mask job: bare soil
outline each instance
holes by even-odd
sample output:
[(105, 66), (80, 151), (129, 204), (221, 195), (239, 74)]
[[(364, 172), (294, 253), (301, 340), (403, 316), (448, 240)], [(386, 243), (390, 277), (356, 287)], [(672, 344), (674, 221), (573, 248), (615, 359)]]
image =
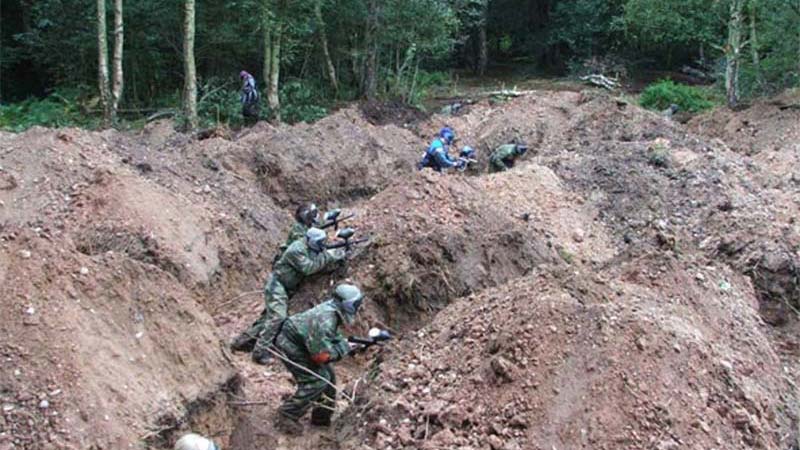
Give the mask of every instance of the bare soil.
[[(490, 448), (494, 449), (631, 448), (757, 448), (785, 450), (797, 445), (797, 338), (798, 191), (791, 168), (797, 154), (798, 122), (792, 109), (768, 102), (740, 112), (713, 112), (685, 127), (601, 92), (541, 91), (504, 102), (481, 100), (456, 116), (424, 116), (393, 105), (368, 104), (346, 108), (312, 125), (274, 126), (263, 123), (234, 134), (223, 130), (194, 138), (175, 132), (169, 122), (157, 122), (136, 133), (33, 129), (21, 134), (0, 133), (0, 276), (3, 285), (0, 390), (0, 449), (169, 448), (177, 435), (190, 429), (213, 437), (227, 449)], [(262, 305), (261, 286), (298, 201), (355, 211), (354, 226), (371, 241), (355, 251), (346, 270), (315, 278), (291, 301), (294, 312), (319, 302), (337, 280), (348, 279), (363, 287), (369, 299), (352, 333), (383, 325), (398, 337), (390, 346), (340, 363), (336, 369), (344, 392), (334, 427), (293, 439), (274, 432), (271, 413), (293, 387), (281, 365), (255, 366), (246, 355), (230, 355), (225, 343), (257, 316)], [(445, 124), (454, 127), (463, 144), (478, 148), (480, 172), (443, 175), (413, 168), (428, 140)], [(528, 143), (532, 151), (509, 173), (484, 174), (490, 150), (512, 140)], [(742, 137), (742, 123), (759, 131)]]

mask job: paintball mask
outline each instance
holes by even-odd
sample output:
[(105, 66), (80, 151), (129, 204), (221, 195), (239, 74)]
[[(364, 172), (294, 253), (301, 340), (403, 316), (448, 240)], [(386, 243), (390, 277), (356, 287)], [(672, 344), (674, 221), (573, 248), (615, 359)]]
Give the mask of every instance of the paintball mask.
[(317, 228), (310, 228), (306, 234), (306, 243), (309, 248), (313, 251), (318, 253), (324, 251), (326, 248), (327, 237), (326, 232), (322, 230)]
[(353, 323), (356, 315), (363, 301), (363, 295), (359, 288), (351, 284), (340, 284), (335, 288), (334, 293), (335, 300), (337, 301), (345, 321), (348, 325)]
[(471, 147), (467, 146), (464, 146), (461, 150), (459, 157), (470, 159), (475, 159), (476, 155), (476, 154), (475, 150)]
[(209, 439), (193, 433), (183, 435), (175, 444), (174, 449), (177, 450), (219, 450), (215, 443)]
[(516, 144), (515, 151), (517, 155), (523, 155), (527, 152), (528, 148), (526, 145), (522, 144)]
[(455, 137), (454, 131), (449, 127), (447, 126), (440, 130), (439, 135), (448, 145), (452, 143)]
[(318, 211), (317, 206), (311, 202), (310, 204), (301, 206), (297, 209), (295, 214), (295, 218), (298, 222), (303, 224), (308, 227), (309, 227), (317, 223)]

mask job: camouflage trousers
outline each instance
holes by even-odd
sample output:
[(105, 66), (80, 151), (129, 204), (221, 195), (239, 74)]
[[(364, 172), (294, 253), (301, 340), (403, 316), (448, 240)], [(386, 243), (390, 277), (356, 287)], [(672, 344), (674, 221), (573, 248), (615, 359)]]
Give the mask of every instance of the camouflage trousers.
[(264, 288), (265, 306), (257, 320), (243, 333), (255, 342), (255, 350), (266, 348), (270, 344), (272, 339), (277, 331), (277, 325), (282, 320), (287, 317), (289, 294), (281, 283), (271, 275), (270, 275)]
[(507, 170), (509, 168), (502, 159), (491, 157), (489, 163), (489, 173), (501, 172)]
[[(275, 339), (278, 352), (284, 354), (292, 363), (282, 361), (292, 375), (297, 386), (295, 393), (279, 407), (279, 413), (295, 421), (303, 417), (307, 411), (311, 408), (311, 424), (324, 425), (329, 424), (335, 408), (336, 390), (331, 385), (336, 385), (335, 374), (330, 364), (318, 366), (309, 360), (306, 353), (298, 349), (284, 337), (283, 332)], [(300, 366), (308, 370), (301, 370)]]

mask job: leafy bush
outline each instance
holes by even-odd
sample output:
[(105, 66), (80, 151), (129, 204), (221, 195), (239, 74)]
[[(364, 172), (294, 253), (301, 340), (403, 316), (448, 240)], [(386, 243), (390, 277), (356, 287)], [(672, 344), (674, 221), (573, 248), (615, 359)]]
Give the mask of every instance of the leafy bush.
[(670, 80), (662, 80), (647, 87), (640, 95), (640, 105), (648, 109), (655, 110), (663, 110), (667, 108), (672, 104), (678, 105), (682, 111), (699, 112), (713, 107), (714, 105), (709, 96), (703, 89), (696, 87), (675, 83)]
[(71, 89), (54, 92), (46, 98), (40, 99), (31, 98), (21, 102), (5, 105), (0, 105), (0, 129), (17, 132), (23, 131), (34, 126), (57, 127), (65, 127), (76, 126), (92, 128), (97, 126), (99, 120), (84, 113), (79, 100), (81, 93), (79, 89)]
[(227, 82), (217, 78), (211, 78), (202, 85), (198, 93), (198, 114), (201, 123), (201, 127), (208, 127), (223, 124), (230, 126), (237, 127), (243, 125), (242, 108), (239, 97), (239, 92), (235, 83)]
[(328, 113), (328, 109), (324, 105), (325, 103), (324, 96), (320, 89), (311, 84), (305, 83), (298, 80), (293, 80), (284, 83), (280, 90), (281, 111), (282, 119), (289, 123), (306, 122), (310, 123), (325, 117)]

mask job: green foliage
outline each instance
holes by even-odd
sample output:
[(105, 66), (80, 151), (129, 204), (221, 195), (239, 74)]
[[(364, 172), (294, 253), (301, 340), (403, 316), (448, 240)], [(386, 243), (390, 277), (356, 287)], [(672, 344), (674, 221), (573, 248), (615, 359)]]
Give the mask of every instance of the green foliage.
[(613, 19), (619, 12), (620, 7), (618, 1), (599, 0), (571, 0), (557, 2), (554, 9), (551, 32), (549, 38), (550, 43), (554, 45), (566, 45), (574, 56), (589, 57), (594, 55), (601, 49), (605, 50), (614, 42), (616, 30)]
[(31, 99), (8, 105), (0, 105), (0, 129), (9, 131), (20, 132), (34, 126), (55, 127), (86, 127), (91, 128), (97, 126), (99, 119), (87, 115), (83, 112), (79, 102), (80, 90), (73, 89), (54, 93), (43, 99)]
[(199, 92), (198, 111), (198, 115), (201, 121), (201, 126), (208, 127), (223, 124), (232, 127), (238, 127), (243, 124), (242, 107), (240, 101), (238, 87), (231, 81), (227, 82), (219, 78), (213, 78), (205, 82)]
[(703, 89), (696, 87), (675, 83), (670, 80), (662, 80), (647, 87), (640, 95), (640, 105), (648, 109), (657, 110), (663, 110), (667, 108), (672, 104), (676, 104), (684, 111), (698, 112), (709, 109), (714, 106), (708, 95)]
[(723, 2), (710, 2), (706, 0), (665, 0), (661, 1), (641, 0), (626, 0), (623, 18), (627, 37), (642, 48), (657, 52), (672, 52), (677, 49), (694, 48), (703, 44), (719, 44), (723, 41), (726, 7)]
[(282, 119), (290, 123), (303, 122), (311, 123), (324, 117), (328, 114), (328, 110), (324, 105), (324, 95), (320, 89), (298, 80), (293, 80), (288, 82), (284, 83), (280, 91), (281, 109)]

